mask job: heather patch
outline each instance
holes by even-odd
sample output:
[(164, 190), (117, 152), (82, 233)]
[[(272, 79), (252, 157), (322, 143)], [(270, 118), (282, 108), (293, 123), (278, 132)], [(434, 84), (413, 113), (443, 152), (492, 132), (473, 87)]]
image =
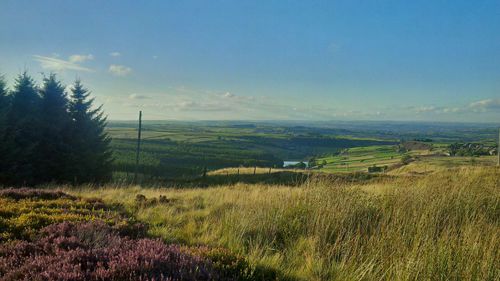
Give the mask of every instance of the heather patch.
[(5, 198), (15, 199), (15, 200), (32, 198), (30, 199), (42, 199), (49, 200), (65, 198), (66, 199), (75, 199), (75, 197), (67, 194), (61, 191), (47, 190), (42, 189), (22, 188), (13, 189), (15, 188), (10, 188), (8, 189), (0, 190), (0, 197)]
[(0, 245), (0, 280), (186, 280), (261, 280), (264, 275), (259, 270), (253, 269), (243, 257), (236, 255), (225, 249), (201, 246), (197, 247), (190, 247), (173, 244), (166, 244), (158, 239), (145, 238), (146, 227), (125, 214), (119, 206), (107, 205), (98, 199), (84, 199), (68, 195), (62, 192), (31, 189), (9, 190), (0, 191), (0, 235), (2, 243)]
[(0, 191), (0, 241), (16, 239), (31, 239), (36, 235), (37, 231), (49, 225), (63, 222), (94, 221), (102, 221), (119, 229), (126, 232), (131, 232), (128, 228), (137, 229), (134, 220), (129, 218), (112, 208), (108, 207), (101, 201), (97, 199), (80, 199), (62, 192), (23, 188), (18, 190), (10, 189)]
[[(187, 254), (177, 245), (167, 245), (159, 240), (151, 239), (133, 239), (121, 236), (116, 230), (101, 222), (92, 222), (70, 223), (66, 222), (49, 226), (41, 230), (40, 237), (32, 242), (20, 241), (0, 246), (0, 273), (5, 280), (172, 280), (222, 280), (210, 261), (201, 257)], [(225, 280), (234, 280), (230, 278)]]

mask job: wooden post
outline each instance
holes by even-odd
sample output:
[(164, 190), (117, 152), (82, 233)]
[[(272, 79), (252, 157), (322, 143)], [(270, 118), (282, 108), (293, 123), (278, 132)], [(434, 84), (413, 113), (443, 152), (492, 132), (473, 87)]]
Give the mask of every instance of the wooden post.
[(269, 170), (269, 174), (271, 174), (271, 170), (272, 168), (270, 166)]
[(135, 168), (134, 179), (134, 183), (137, 183), (138, 174), (139, 164), (140, 147), (141, 141), (142, 120), (142, 111), (139, 111), (139, 118), (138, 133), (137, 142), (136, 155)]
[(256, 166), (254, 166), (253, 176), (254, 175), (256, 174)]

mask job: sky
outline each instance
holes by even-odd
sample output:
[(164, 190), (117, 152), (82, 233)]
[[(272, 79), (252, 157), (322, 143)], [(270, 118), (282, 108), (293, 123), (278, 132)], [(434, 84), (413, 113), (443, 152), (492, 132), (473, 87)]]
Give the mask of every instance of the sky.
[(384, 0), (274, 1), (205, 1), (100, 1), (96, 0), (66, 1), (0, 0), (0, 71), (10, 84), (18, 74), (26, 70), (39, 82), (44, 74), (55, 72), (68, 88), (76, 78), (80, 78), (106, 112), (110, 120), (132, 120), (141, 109), (145, 120), (375, 120), (479, 122), (500, 122), (500, 1), (427, 0), (411, 1)]

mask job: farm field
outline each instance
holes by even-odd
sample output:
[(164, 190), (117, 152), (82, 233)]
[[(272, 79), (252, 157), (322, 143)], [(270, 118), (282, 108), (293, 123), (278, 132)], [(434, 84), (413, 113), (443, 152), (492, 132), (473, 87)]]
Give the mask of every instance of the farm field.
[[(291, 159), (306, 160), (314, 155), (335, 153), (345, 148), (372, 145), (396, 144), (395, 139), (385, 139), (374, 136), (360, 137), (345, 135), (340, 135), (346, 130), (327, 130), (320, 128), (307, 128), (303, 126), (277, 126), (265, 124), (243, 123), (221, 123), (186, 122), (156, 123), (151, 121), (144, 124), (140, 166), (139, 170), (144, 178), (164, 179), (191, 178), (201, 175), (204, 169), (213, 170), (230, 167), (264, 167), (281, 168), (284, 160)], [(117, 178), (130, 178), (135, 169), (136, 131), (132, 124), (124, 122), (110, 124), (107, 129), (113, 139), (112, 144), (115, 160), (114, 165)]]
[[(485, 125), (472, 127), (467, 125), (457, 128), (453, 125), (442, 125), (438, 131), (434, 124), (405, 124), (404, 129), (400, 123), (390, 123), (383, 126), (371, 123), (349, 122), (329, 124), (321, 123), (306, 124), (302, 123), (230, 122), (171, 122), (147, 121), (143, 125), (139, 172), (140, 182), (165, 182), (171, 180), (196, 178), (202, 175), (205, 168), (209, 171), (233, 167), (255, 167), (280, 169), (285, 161), (308, 161), (314, 158), (317, 164), (327, 163), (319, 170), (332, 173), (343, 172), (365, 171), (372, 166), (390, 166), (401, 162), (401, 158), (406, 154), (413, 156), (431, 154), (425, 149), (412, 149), (408, 152), (400, 153), (394, 147), (403, 139), (432, 139), (433, 153), (443, 152), (449, 144), (459, 140), (478, 141), (493, 144), (496, 130)], [(114, 158), (115, 181), (131, 182), (135, 168), (135, 156), (137, 131), (134, 122), (110, 122), (107, 129), (112, 139)]]
[(376, 146), (360, 147), (345, 149), (338, 155), (316, 159), (316, 162), (322, 165), (321, 171), (330, 172), (348, 172), (367, 171), (369, 167), (377, 166), (382, 167), (386, 166), (389, 167), (393, 165), (401, 163), (402, 159), (405, 155), (414, 157), (420, 155), (430, 154), (430, 151), (426, 150), (416, 150), (403, 153), (398, 152), (396, 146), (385, 145), (387, 146)]
[[(206, 245), (225, 248), (232, 252), (246, 257), (252, 268), (264, 267), (276, 273), (274, 280), (422, 280), (422, 275), (431, 280), (441, 279), (452, 280), (498, 280), (500, 273), (497, 262), (500, 257), (499, 223), (500, 199), (499, 183), (500, 171), (495, 167), (468, 167), (436, 169), (428, 174), (418, 175), (404, 174), (371, 178), (336, 178), (332, 180), (314, 177), (297, 186), (260, 183), (249, 184), (243, 183), (224, 184), (207, 188), (192, 188), (188, 189), (128, 187), (124, 186), (64, 188), (67, 193), (84, 198), (97, 196), (110, 205), (121, 205), (138, 221), (148, 225), (148, 235), (170, 243), (186, 245)], [(160, 196), (167, 198), (164, 204), (155, 203)], [(140, 196), (152, 203), (138, 204)]]
[(389, 174), (417, 174), (419, 173), (424, 174), (432, 172), (440, 171), (444, 171), (451, 168), (468, 167), (494, 167), (497, 163), (497, 156), (464, 157), (460, 157), (456, 156), (452, 157), (440, 156), (434, 156), (432, 157), (419, 157), (416, 161), (412, 162), (407, 165), (400, 167), (389, 172)]

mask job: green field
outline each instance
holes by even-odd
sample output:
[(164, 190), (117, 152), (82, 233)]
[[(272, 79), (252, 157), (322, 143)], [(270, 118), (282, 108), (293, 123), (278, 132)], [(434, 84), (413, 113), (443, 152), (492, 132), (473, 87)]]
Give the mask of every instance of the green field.
[[(495, 131), (490, 126), (474, 128), (469, 125), (442, 125), (439, 129), (434, 125), (408, 123), (403, 127), (398, 123), (390, 123), (382, 125), (377, 123), (335, 123), (330, 125), (322, 123), (309, 124), (252, 122), (185, 122), (145, 121), (143, 125), (139, 172), (140, 182), (164, 183), (181, 179), (194, 179), (200, 177), (205, 169), (211, 171), (232, 167), (257, 167), (277, 169), (283, 167), (283, 161), (308, 161), (313, 158), (321, 166), (320, 171), (329, 173), (363, 171), (375, 165), (380, 167), (397, 165), (405, 155), (416, 156), (444, 152), (449, 144), (458, 141), (479, 141), (485, 143), (494, 143)], [(107, 129), (112, 139), (112, 146), (114, 153), (114, 176), (117, 181), (131, 182), (134, 173), (137, 130), (135, 122), (110, 122)], [(432, 149), (411, 149), (402, 153), (397, 147), (404, 139), (429, 139)]]
[(317, 159), (317, 163), (322, 163), (325, 165), (319, 170), (327, 172), (344, 172), (367, 171), (368, 167), (377, 166), (385, 166), (389, 167), (393, 165), (401, 163), (401, 159), (405, 155), (413, 156), (427, 153), (427, 151), (413, 151), (402, 153), (398, 152), (396, 146), (388, 145), (382, 146), (355, 147), (343, 150), (340, 154), (327, 157), (319, 158)]
[[(171, 122), (165, 123), (152, 122), (144, 122), (142, 137), (142, 145), (139, 172), (143, 180), (153, 181), (183, 178), (190, 178), (200, 176), (205, 168), (210, 171), (230, 167), (264, 167), (281, 168), (284, 160), (297, 159), (303, 162), (316, 155), (337, 153), (343, 149), (351, 147), (360, 147), (372, 145), (391, 145), (397, 142), (393, 139), (383, 139), (376, 136), (361, 137), (341, 135), (340, 132), (314, 128), (278, 126), (262, 124), (235, 124)], [(135, 169), (135, 155), (137, 130), (130, 122), (111, 123), (108, 127), (108, 131), (113, 139), (112, 143), (115, 160), (115, 177), (119, 178), (130, 179)]]

